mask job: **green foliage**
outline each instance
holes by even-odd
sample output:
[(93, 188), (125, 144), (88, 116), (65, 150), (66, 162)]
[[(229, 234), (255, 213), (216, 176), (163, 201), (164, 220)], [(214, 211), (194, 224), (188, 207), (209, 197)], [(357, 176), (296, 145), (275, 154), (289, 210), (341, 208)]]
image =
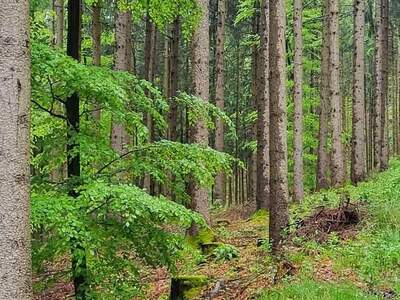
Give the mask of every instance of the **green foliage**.
[(240, 254), (239, 250), (235, 247), (231, 245), (225, 244), (221, 244), (223, 245), (219, 245), (216, 249), (213, 250), (212, 254), (215, 260), (218, 261), (229, 261), (238, 258)]
[(181, 228), (188, 228), (193, 223), (204, 225), (202, 218), (198, 215), (177, 204), (162, 197), (153, 197), (134, 185), (110, 184), (103, 181), (95, 181), (81, 187), (78, 198), (72, 198), (42, 186), (34, 186), (32, 194), (32, 227), (34, 232), (46, 232), (46, 244), (42, 244), (43, 240), (34, 240), (33, 260), (37, 270), (46, 262), (68, 252), (72, 241), (79, 240), (84, 248), (91, 280), (92, 292), (96, 295), (111, 295), (118, 291), (118, 299), (122, 299), (140, 289), (137, 282), (138, 269), (143, 260), (151, 266), (166, 266), (174, 270), (174, 262), (178, 255), (184, 238), (176, 233), (165, 230), (165, 226)]
[(259, 299), (280, 300), (287, 300), (291, 299), (302, 300), (320, 300), (318, 299), (335, 300), (343, 299), (350, 300), (368, 300), (379, 299), (378, 297), (366, 294), (353, 285), (346, 283), (339, 284), (327, 283), (319, 283), (312, 281), (306, 281), (299, 283), (293, 283), (281, 288), (277, 288), (266, 292), (261, 295)]

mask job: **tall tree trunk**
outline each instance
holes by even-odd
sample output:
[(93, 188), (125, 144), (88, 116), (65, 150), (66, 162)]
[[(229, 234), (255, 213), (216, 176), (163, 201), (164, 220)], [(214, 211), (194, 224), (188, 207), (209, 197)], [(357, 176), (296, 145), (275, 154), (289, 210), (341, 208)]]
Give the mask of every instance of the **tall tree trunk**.
[[(145, 66), (144, 71), (145, 79), (150, 82), (154, 82), (154, 78), (155, 70), (154, 72), (155, 62), (156, 35), (156, 29), (154, 24), (148, 14), (146, 18), (146, 24), (145, 47), (144, 51), (145, 55)], [(149, 132), (148, 142), (150, 143), (154, 141), (154, 131), (152, 119), (150, 114), (146, 114), (144, 120)], [(145, 174), (143, 186), (151, 195), (155, 192), (151, 190), (155, 187), (149, 174)]]
[(180, 21), (178, 17), (174, 22), (172, 26), (172, 36), (170, 50), (171, 50), (169, 83), (170, 89), (168, 96), (170, 100), (169, 125), (169, 138), (173, 141), (177, 141), (179, 136), (177, 124), (178, 124), (178, 107), (176, 102), (174, 98), (177, 96), (179, 79), (179, 61), (180, 29)]
[[(192, 47), (191, 51), (192, 57), (192, 69), (193, 89), (194, 95), (206, 102), (209, 98), (209, 60), (210, 56), (209, 41), (209, 0), (196, 0), (197, 3), (203, 13), (200, 22), (193, 35), (192, 40)], [(189, 194), (191, 197), (191, 208), (203, 216), (207, 223), (211, 222), (208, 204), (208, 189), (200, 186), (198, 182), (191, 180), (189, 184)], [(190, 128), (190, 134), (191, 142), (204, 146), (208, 146), (208, 131), (204, 120), (200, 120)], [(198, 232), (194, 225), (189, 233), (195, 234)]]
[(383, 33), (382, 8), (382, 4), (384, 0), (376, 0), (375, 25), (376, 23), (375, 41), (375, 45), (374, 86), (374, 113), (373, 111), (374, 139), (373, 143), (374, 145), (374, 166), (376, 170), (380, 170), (381, 166), (382, 150), (382, 124), (381, 117), (382, 119), (383, 87)]
[[(132, 72), (132, 43), (131, 39), (132, 23), (132, 17), (130, 12), (118, 11), (116, 21), (116, 41), (115, 64), (115, 69), (121, 71), (125, 71)], [(130, 139), (123, 125), (117, 122), (113, 121), (112, 125), (111, 140), (111, 144), (114, 150), (121, 154), (125, 151), (124, 150), (129, 143)]]
[(57, 47), (61, 48), (63, 47), (64, 33), (64, 0), (54, 0), (55, 21), (54, 44)]
[[(93, 63), (96, 67), (101, 65), (101, 35), (102, 31), (101, 20), (101, 0), (98, 0), (92, 7), (93, 11), (92, 20), (92, 27), (93, 59)], [(92, 114), (94, 119), (98, 121), (100, 120), (101, 112), (100, 106), (96, 103), (93, 108)]]
[(329, 0), (324, 0), (324, 4), (323, 15), (324, 15), (322, 44), (321, 63), (320, 88), (319, 126), (318, 140), (317, 171), (316, 185), (317, 190), (329, 188), (330, 184), (328, 172), (330, 169), (329, 158), (328, 141), (330, 117), (329, 78), (330, 78), (329, 63), (330, 58), (329, 41), (330, 32), (329, 27)]
[[(67, 147), (67, 177), (75, 186), (70, 189), (69, 194), (72, 197), (77, 197), (76, 186), (80, 180), (80, 145), (76, 141), (76, 136), (79, 132), (80, 121), (79, 104), (79, 95), (75, 93), (66, 99), (66, 105), (67, 125), (69, 128), (67, 136), (68, 140)], [(86, 293), (88, 289), (88, 278), (86, 260), (85, 250), (83, 246), (83, 241), (77, 239), (71, 240), (72, 264), (72, 268), (75, 293), (76, 299), (81, 300), (86, 299)], [(82, 2), (79, 0), (68, 0), (68, 24), (67, 47), (67, 55), (78, 61), (80, 60), (81, 22), (81, 14)]]
[(339, 36), (340, 32), (339, 27), (339, 0), (330, 0), (329, 10), (330, 12), (330, 57), (329, 64), (330, 62), (330, 88), (331, 100), (332, 122), (332, 152), (331, 156), (332, 174), (332, 185), (336, 187), (343, 185), (346, 179), (344, 148), (342, 141), (342, 102), (340, 90), (340, 53)]
[(295, 108), (294, 119), (294, 200), (299, 201), (303, 199), (304, 195), (303, 168), (303, 94), (303, 90), (302, 86), (303, 82), (303, 49), (302, 26), (302, 15), (303, 9), (302, 4), (302, 0), (294, 0), (294, 44), (295, 42), (294, 51), (294, 104)]
[(382, 140), (380, 170), (384, 171), (388, 168), (389, 158), (388, 124), (387, 111), (388, 104), (389, 80), (389, 14), (389, 4), (388, 0), (382, 0), (382, 11), (381, 9), (382, 25), (383, 29), (382, 34), (382, 77), (383, 75), (382, 82), (381, 117), (381, 136)]
[(354, 0), (354, 46), (353, 69), (353, 100), (352, 109), (353, 113), (352, 118), (352, 133), (351, 178), (353, 185), (365, 179), (366, 175), (366, 163), (365, 154), (366, 148), (365, 125), (365, 88), (364, 77), (365, 73), (364, 68), (365, 64), (364, 51), (365, 4), (363, 0)]
[(269, 176), (270, 172), (269, 151), (269, 82), (268, 84), (269, 69), (269, 4), (268, 0), (264, 0), (261, 2), (260, 25), (260, 47), (258, 52), (257, 75), (256, 73), (258, 83), (257, 90), (257, 109), (258, 113), (257, 130), (257, 181), (257, 186), (256, 199), (257, 209), (268, 209), (270, 202)]
[[(215, 98), (216, 106), (223, 111), (224, 109), (224, 56), (225, 28), (226, 8), (226, 4), (225, 0), (218, 0), (218, 22), (217, 26), (216, 49), (216, 69), (215, 71), (216, 81)], [(215, 146), (216, 151), (224, 152), (224, 125), (221, 119), (216, 119)], [(225, 174), (221, 172), (217, 175), (216, 179), (214, 192), (215, 198), (225, 202)]]
[(29, 136), (30, 112), (29, 108), (30, 96), (30, 68), (29, 45), (29, 1), (11, 0), (0, 0), (0, 114), (0, 138), (1, 142), (0, 151), (0, 201), (0, 299), (32, 299), (31, 272), (30, 224), (29, 215), (29, 183), (30, 179), (29, 166), (30, 141)]
[(270, 73), (269, 84), (270, 82), (270, 169), (270, 186), (271, 196), (270, 200), (269, 229), (269, 234), (273, 250), (278, 252), (283, 236), (283, 231), (288, 224), (289, 217), (288, 204), (289, 193), (288, 192), (288, 182), (287, 175), (288, 171), (287, 160), (287, 119), (286, 96), (286, 48), (285, 41), (286, 17), (284, 0), (270, 0), (270, 38), (269, 51)]

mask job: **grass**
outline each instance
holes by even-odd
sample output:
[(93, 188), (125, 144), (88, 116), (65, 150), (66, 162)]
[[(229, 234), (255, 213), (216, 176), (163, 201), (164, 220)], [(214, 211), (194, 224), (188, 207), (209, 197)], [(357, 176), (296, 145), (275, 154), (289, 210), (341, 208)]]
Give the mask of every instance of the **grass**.
[(276, 289), (265, 292), (260, 296), (260, 299), (265, 300), (330, 300), (376, 300), (381, 298), (364, 293), (356, 287), (348, 283), (339, 284), (327, 283), (320, 283), (313, 281), (306, 281), (298, 283), (289, 284), (280, 289)]

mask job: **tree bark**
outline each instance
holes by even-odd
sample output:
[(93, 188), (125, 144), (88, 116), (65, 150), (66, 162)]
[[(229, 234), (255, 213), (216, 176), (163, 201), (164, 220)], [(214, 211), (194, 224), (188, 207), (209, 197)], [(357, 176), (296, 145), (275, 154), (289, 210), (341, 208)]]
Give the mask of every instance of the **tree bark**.
[(286, 20), (286, 16), (284, 0), (270, 0), (270, 40), (269, 47), (270, 75), (269, 79), (270, 87), (270, 169), (270, 186), (271, 196), (270, 200), (269, 229), (269, 236), (272, 243), (272, 247), (273, 251), (278, 251), (280, 247), (283, 236), (283, 231), (288, 224), (289, 217), (288, 204), (289, 193), (288, 192), (288, 182), (287, 175), (288, 171), (287, 162), (287, 119), (286, 96), (286, 45), (285, 40)]
[[(115, 64), (115, 70), (132, 72), (132, 43), (131, 39), (132, 23), (132, 17), (130, 12), (118, 11), (116, 21), (116, 41)], [(120, 154), (122, 154), (127, 145), (130, 143), (130, 138), (127, 133), (123, 125), (115, 121), (112, 122), (111, 142), (112, 148)]]
[(331, 100), (332, 122), (332, 151), (331, 155), (332, 175), (332, 186), (337, 187), (341, 186), (345, 183), (346, 177), (344, 147), (342, 140), (342, 99), (340, 91), (340, 53), (339, 36), (340, 32), (339, 27), (339, 0), (330, 0), (329, 10), (330, 12), (330, 57), (329, 64), (330, 62), (330, 92)]
[(261, 2), (260, 25), (260, 47), (258, 53), (258, 59), (256, 75), (258, 84), (257, 89), (257, 110), (258, 114), (257, 129), (257, 180), (256, 178), (257, 186), (256, 199), (257, 209), (269, 209), (270, 199), (269, 176), (270, 172), (269, 151), (269, 81), (268, 83), (269, 70), (269, 4), (268, 0), (264, 0)]
[[(209, 98), (209, 57), (210, 59), (209, 47), (210, 43), (209, 38), (209, 0), (198, 0), (196, 1), (202, 12), (202, 16), (200, 22), (193, 35), (191, 49), (192, 61), (192, 71), (193, 89), (194, 95), (206, 102)], [(203, 216), (207, 223), (211, 223), (208, 205), (208, 189), (200, 186), (200, 184), (191, 179), (189, 186), (189, 194), (191, 197), (191, 208)], [(204, 146), (208, 146), (208, 131), (204, 120), (198, 120), (190, 129), (190, 134), (191, 142)], [(191, 234), (196, 234), (196, 226), (192, 226)]]
[(59, 48), (63, 48), (64, 32), (64, 0), (54, 0), (55, 21), (55, 26), (54, 45)]
[(170, 138), (173, 142), (178, 140), (178, 130), (177, 126), (178, 116), (178, 107), (174, 98), (176, 97), (178, 92), (179, 74), (179, 57), (180, 53), (179, 49), (180, 41), (180, 36), (181, 32), (180, 27), (180, 21), (178, 17), (174, 22), (172, 28), (171, 50), (170, 67), (170, 92), (169, 90), (170, 105), (169, 122)]
[[(101, 35), (102, 31), (101, 18), (101, 4), (99, 0), (92, 6), (93, 11), (92, 20), (92, 32), (93, 54), (93, 63), (96, 67), (101, 65)], [(99, 121), (101, 116), (101, 109), (99, 105), (95, 104), (93, 108), (92, 116), (95, 120)]]
[(303, 98), (303, 90), (302, 86), (303, 82), (303, 69), (302, 65), (303, 55), (302, 21), (302, 15), (303, 9), (302, 4), (302, 0), (294, 0), (294, 44), (295, 42), (294, 51), (294, 105), (295, 109), (294, 118), (294, 200), (299, 201), (303, 199), (304, 195), (303, 168)]
[[(80, 145), (76, 141), (76, 135), (79, 134), (80, 118), (79, 106), (80, 102), (78, 94), (75, 93), (66, 99), (66, 105), (67, 125), (69, 128), (67, 135), (68, 140), (67, 147), (67, 176), (72, 184), (69, 194), (72, 198), (78, 196), (75, 189), (79, 183), (80, 179)], [(86, 299), (86, 295), (88, 288), (88, 278), (86, 260), (85, 250), (83, 246), (83, 241), (76, 239), (71, 240), (72, 269), (76, 300), (82, 300)], [(81, 0), (68, 0), (68, 24), (67, 47), (67, 55), (78, 61), (80, 60), (80, 55), (82, 3)]]
[(354, 39), (353, 74), (353, 102), (352, 109), (353, 113), (352, 118), (352, 135), (351, 168), (351, 179), (353, 184), (357, 184), (359, 182), (364, 180), (366, 176), (366, 163), (365, 154), (366, 148), (365, 125), (365, 99), (364, 95), (365, 91), (364, 74), (365, 76), (364, 64), (365, 66), (364, 49), (365, 7), (364, 0), (354, 0)]
[(387, 106), (388, 108), (389, 78), (389, 24), (389, 4), (388, 0), (381, 0), (382, 6), (381, 14), (382, 18), (382, 59), (382, 83), (381, 124), (381, 139), (382, 137), (381, 155), (380, 170), (383, 171), (387, 170), (389, 163), (389, 145), (388, 136), (389, 134), (388, 129)]
[[(226, 4), (225, 0), (218, 0), (218, 16), (216, 44), (216, 69), (215, 71), (216, 81), (215, 98), (216, 106), (223, 111), (224, 109), (224, 62), (225, 28), (226, 8)], [(217, 151), (224, 152), (224, 125), (222, 120), (218, 118), (216, 121), (215, 142), (215, 148)], [(225, 174), (221, 172), (217, 175), (215, 183), (215, 187), (214, 192), (215, 198), (225, 202)]]
[(382, 114), (383, 92), (383, 43), (383, 33), (382, 8), (382, 4), (384, 0), (376, 0), (375, 22), (376, 26), (375, 39), (375, 47), (374, 86), (374, 107), (373, 118), (374, 140), (373, 142), (374, 146), (374, 166), (376, 170), (380, 170), (381, 166), (382, 148), (382, 120), (381, 122)]
[(29, 44), (29, 1), (11, 0), (0, 0), (0, 132), (0, 197), (1, 201), (0, 216), (0, 299), (12, 299), (19, 300), (32, 299), (31, 272), (30, 225), (29, 214), (30, 210), (29, 199), (29, 183), (30, 179), (29, 168), (30, 141), (29, 136), (30, 112), (29, 108), (30, 98), (30, 67)]
[[(147, 81), (152, 82), (154, 81), (155, 56), (156, 42), (156, 28), (148, 13), (146, 20), (145, 48), (144, 50), (145, 56), (144, 74)], [(154, 141), (154, 133), (153, 122), (150, 114), (146, 114), (144, 119), (144, 123), (145, 123), (148, 129), (149, 133), (148, 142), (150, 143)], [(149, 174), (145, 174), (143, 186), (150, 194), (154, 194), (154, 184)]]
[(317, 171), (316, 186), (317, 190), (329, 188), (330, 184), (328, 172), (330, 170), (329, 157), (328, 143), (330, 112), (329, 83), (330, 79), (329, 62), (330, 53), (329, 46), (329, 38), (330, 34), (329, 27), (329, 0), (324, 0), (323, 16), (324, 14), (322, 43), (321, 62), (320, 89), (319, 125), (317, 158)]

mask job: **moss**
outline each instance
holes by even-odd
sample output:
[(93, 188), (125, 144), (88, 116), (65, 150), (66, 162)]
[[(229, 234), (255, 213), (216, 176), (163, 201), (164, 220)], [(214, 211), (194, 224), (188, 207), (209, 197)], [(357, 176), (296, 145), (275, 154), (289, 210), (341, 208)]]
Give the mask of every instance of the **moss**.
[(207, 285), (209, 281), (209, 277), (202, 275), (183, 275), (172, 278), (172, 282), (177, 286), (175, 286), (179, 291), (179, 295), (177, 299), (182, 299), (187, 300), (194, 299), (198, 299), (198, 296), (201, 294), (203, 287)]
[(206, 244), (210, 244), (216, 241), (216, 235), (211, 228), (204, 228), (199, 231), (199, 234), (193, 237), (189, 236), (187, 239), (189, 244), (193, 246), (195, 248), (199, 248), (201, 245)]
[(260, 223), (264, 224), (267, 222), (269, 214), (267, 210), (265, 209), (261, 209), (256, 212), (250, 217), (249, 221), (256, 224), (260, 224)]

